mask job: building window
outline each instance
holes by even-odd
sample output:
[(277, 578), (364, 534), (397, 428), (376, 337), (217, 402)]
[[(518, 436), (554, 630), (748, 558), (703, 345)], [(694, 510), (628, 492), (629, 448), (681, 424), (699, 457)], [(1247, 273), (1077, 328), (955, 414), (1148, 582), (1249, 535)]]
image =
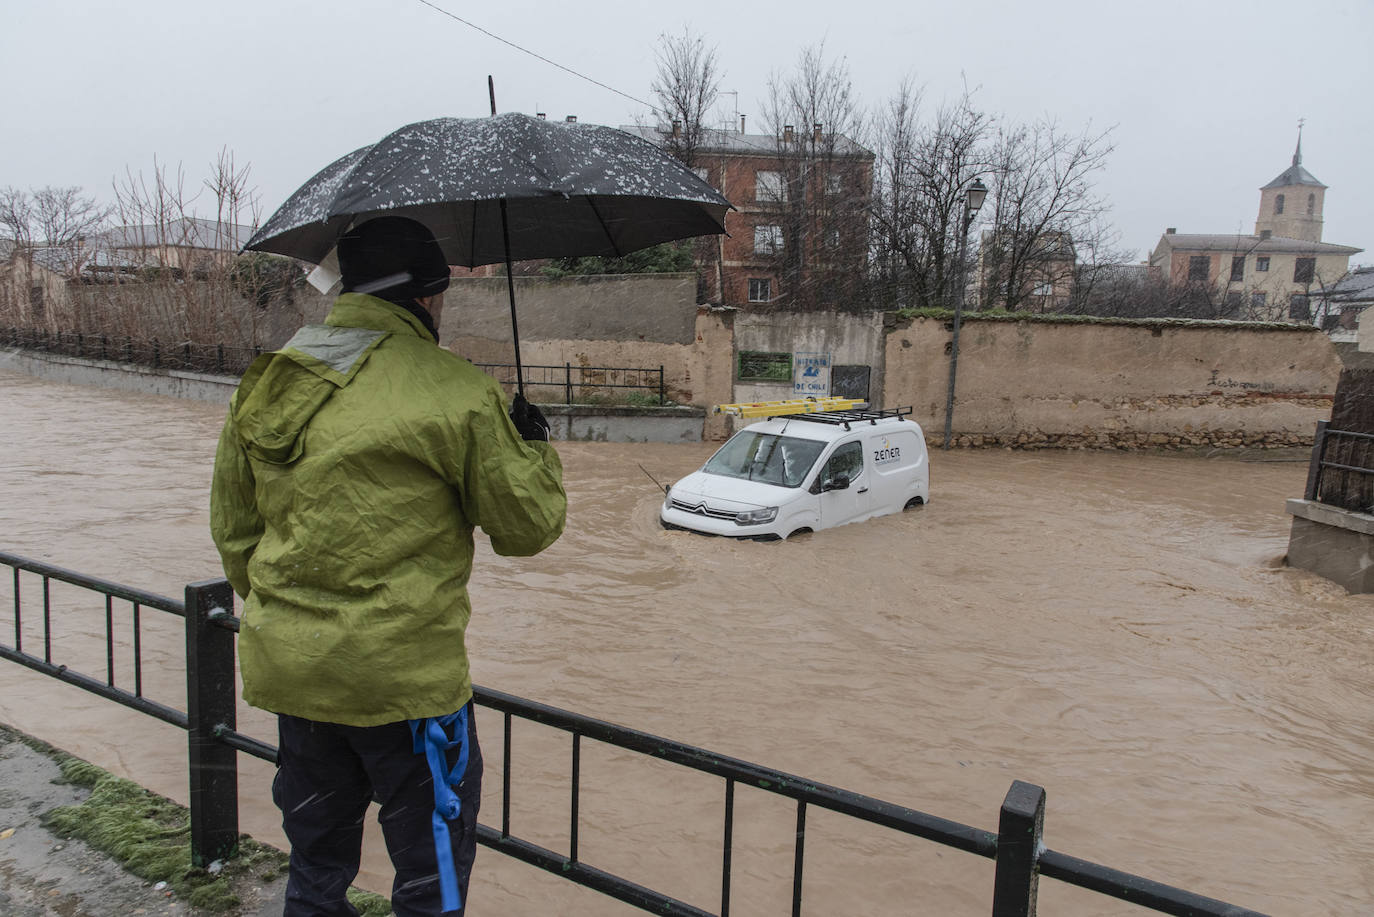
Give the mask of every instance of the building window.
[(34, 319), (40, 319), (44, 318), (45, 312), (45, 294), (44, 287), (40, 284), (33, 284), (30, 289), (29, 303), (31, 314)]
[(737, 376), (740, 381), (789, 381), (792, 377), (792, 354), (787, 352), (739, 351)]
[(771, 280), (768, 278), (750, 278), (748, 282), (749, 284), (748, 297), (748, 302), (767, 302), (771, 300)]
[(840, 195), (844, 189), (844, 176), (842, 172), (837, 171), (833, 171), (828, 173), (826, 177), (825, 188), (827, 195), (834, 196)]
[(1315, 211), (1315, 193), (1309, 193), (1307, 203), (1307, 216), (1313, 216)]
[(1257, 272), (1266, 272), (1269, 270), (1270, 260), (1269, 256), (1257, 256), (1255, 268)]
[(782, 227), (778, 225), (761, 225), (754, 228), (754, 250), (755, 254), (770, 255), (780, 253), (783, 249), (783, 242)]
[(1315, 257), (1300, 257), (1295, 260), (1295, 266), (1293, 280), (1296, 283), (1310, 283), (1314, 280)]
[(1242, 293), (1239, 291), (1227, 291), (1224, 302), (1226, 314), (1235, 315), (1240, 309), (1242, 305)]
[(1285, 194), (1278, 194), (1275, 199), (1274, 213), (1277, 215), (1283, 215), (1285, 203)]
[(1245, 257), (1241, 256), (1233, 256), (1231, 268), (1230, 280), (1234, 282), (1242, 281), (1244, 273)]
[(1290, 297), (1289, 310), (1289, 319), (1297, 321), (1310, 322), (1312, 317), (1309, 298), (1306, 294), (1295, 293)]
[(1197, 282), (1206, 283), (1209, 278), (1211, 260), (1209, 256), (1190, 256), (1189, 261), (1189, 271), (1188, 278), (1190, 282)]
[(1263, 292), (1255, 292), (1251, 294), (1251, 305), (1253, 310), (1262, 310), (1266, 307), (1267, 293)]
[(755, 200), (759, 202), (781, 202), (786, 201), (786, 186), (782, 172), (758, 170), (756, 174), (756, 185)]

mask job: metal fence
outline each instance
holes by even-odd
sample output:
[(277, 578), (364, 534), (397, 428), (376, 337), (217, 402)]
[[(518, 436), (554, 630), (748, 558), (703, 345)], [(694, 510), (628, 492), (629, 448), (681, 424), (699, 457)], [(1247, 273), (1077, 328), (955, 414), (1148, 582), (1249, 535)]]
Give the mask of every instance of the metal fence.
[[(55, 332), (45, 329), (0, 327), (0, 345), (33, 351), (174, 370), (240, 377), (259, 354), (263, 348), (138, 339), (128, 336), (74, 332)], [(663, 405), (667, 402), (664, 366), (644, 368), (583, 366), (566, 363), (562, 365), (523, 365), (524, 383), (535, 402), (567, 404), (633, 400), (633, 393), (641, 393), (644, 401)], [(477, 363), (473, 364), (507, 386), (515, 385), (515, 364)]]
[(1308, 500), (1319, 502), (1355, 512), (1374, 513), (1374, 434), (1335, 429), (1331, 429), (1327, 421), (1321, 421), (1317, 424), (1304, 497)]
[(240, 376), (263, 350), (259, 347), (241, 347), (218, 344), (200, 344), (187, 341), (169, 342), (155, 338), (148, 340), (124, 336), (75, 332), (54, 332), (44, 329), (0, 327), (0, 346), (16, 347), (32, 351), (146, 366), (158, 369)]
[[(1002, 804), (998, 831), (987, 831), (667, 739), (477, 686), (475, 703), (503, 714), (502, 812), (500, 829), (478, 824), (479, 843), (576, 883), (653, 913), (728, 917), (730, 910), (736, 787), (746, 786), (795, 801), (796, 821), (791, 914), (802, 914), (808, 811), (829, 810), (995, 861), (992, 906), (993, 917), (1034, 917), (1039, 877), (1051, 878), (1156, 912), (1194, 917), (1263, 917), (1256, 912), (1045, 848), (1043, 841), (1045, 790), (1032, 784), (1014, 780)], [(238, 839), (237, 752), (276, 762), (276, 748), (237, 731), (233, 641), (240, 622), (232, 613), (233, 594), (226, 580), (213, 580), (186, 585), (184, 601), (179, 601), (0, 551), (0, 564), (13, 570), (13, 644), (0, 643), (1, 657), (187, 730), (192, 861), (200, 867), (235, 853)], [(721, 893), (717, 911), (677, 899), (583, 862), (579, 856), (580, 762), (584, 738), (722, 779)], [(571, 735), (569, 845), (565, 852), (552, 851), (511, 833), (512, 724), (515, 717)], [(103, 679), (59, 663), (52, 644), (52, 581), (78, 586), (104, 602), (107, 669)], [(143, 696), (140, 650), (142, 612), (151, 608), (185, 620), (187, 694), (184, 710)], [(116, 684), (114, 601), (132, 605), (133, 688)], [(41, 654), (24, 649), (25, 583), (41, 587)]]
[[(531, 400), (543, 403), (597, 403), (606, 399), (627, 400), (614, 394), (619, 391), (640, 392), (660, 406), (666, 404), (665, 367), (649, 368), (593, 367), (566, 363), (562, 365), (540, 365), (522, 364), (525, 389), (550, 393), (543, 397), (531, 396)], [(516, 365), (501, 363), (473, 363), (507, 387), (515, 384)]]

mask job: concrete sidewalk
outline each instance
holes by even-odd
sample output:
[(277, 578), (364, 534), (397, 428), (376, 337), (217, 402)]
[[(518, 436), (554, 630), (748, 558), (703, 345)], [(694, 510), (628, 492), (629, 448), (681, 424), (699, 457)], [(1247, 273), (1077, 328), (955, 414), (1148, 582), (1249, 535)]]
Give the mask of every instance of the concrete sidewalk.
[[(190, 906), (167, 891), (127, 872), (119, 863), (80, 840), (60, 838), (41, 825), (41, 815), (57, 807), (79, 804), (90, 796), (90, 789), (65, 782), (56, 759), (27, 745), (12, 731), (0, 727), (0, 914), (10, 917), (208, 917), (212, 912)], [(285, 875), (266, 883), (247, 881), (236, 883), (233, 889), (242, 904), (230, 910), (213, 912), (218, 917), (276, 917), (282, 915)]]

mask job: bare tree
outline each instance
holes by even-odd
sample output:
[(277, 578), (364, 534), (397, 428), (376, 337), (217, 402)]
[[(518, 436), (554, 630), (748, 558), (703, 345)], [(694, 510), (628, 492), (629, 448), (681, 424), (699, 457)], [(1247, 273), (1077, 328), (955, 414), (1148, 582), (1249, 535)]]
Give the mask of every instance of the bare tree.
[(992, 120), (974, 107), (970, 93), (940, 107), (927, 123), (921, 117), (921, 94), (907, 80), (889, 101), (878, 121), (878, 168), (872, 215), (874, 228), (874, 284), (877, 297), (888, 308), (950, 307), (967, 273), (967, 265), (958, 263), (967, 188), (989, 168), (984, 147)]
[(769, 246), (783, 283), (781, 302), (792, 309), (860, 308), (866, 305), (864, 285), (868, 253), (868, 206), (872, 189), (873, 154), (862, 146), (865, 125), (845, 61), (827, 61), (823, 46), (804, 48), (791, 75), (770, 77), (764, 121), (775, 137), (776, 183), (763, 197), (776, 213), (777, 240)]
[(7, 325), (18, 326), (25, 324), (28, 317), (29, 298), (33, 275), (33, 238), (34, 226), (33, 203), (30, 193), (7, 186), (0, 190), (0, 229), (6, 237), (1, 241), (9, 251), (0, 251), (0, 262), (7, 262), (2, 284), (0, 284), (0, 321)]
[(15, 325), (28, 325), (38, 321), (56, 330), (66, 319), (56, 310), (71, 304), (61, 281), (78, 282), (85, 266), (94, 251), (94, 238), (104, 226), (109, 210), (77, 187), (47, 187), (27, 192), (7, 187), (0, 191), (0, 227), (8, 238), (10, 248), (3, 295), (5, 322)]
[(1104, 168), (1113, 148), (1109, 131), (1067, 136), (1050, 120), (1027, 126), (1002, 126), (997, 135), (992, 154), (990, 231), (984, 233), (979, 253), (980, 306), (1013, 311), (1044, 299), (1066, 302), (1074, 281), (1077, 259), (1076, 240), (1101, 239), (1100, 221), (1107, 207), (1092, 183), (1093, 174)]
[(79, 272), (83, 254), (88, 250), (90, 238), (104, 228), (111, 212), (110, 206), (100, 204), (92, 197), (85, 195), (79, 187), (45, 187), (33, 193), (33, 209), (35, 225), (44, 244), (49, 247), (59, 249), (68, 254), (73, 277)]
[[(662, 134), (664, 148), (687, 166), (702, 169), (702, 151), (709, 146), (710, 129), (707, 120), (718, 99), (721, 76), (714, 47), (708, 49), (700, 36), (694, 35), (689, 26), (679, 35), (660, 34), (656, 54), (657, 72), (651, 89), (658, 103), (656, 114), (667, 123), (668, 129)], [(693, 259), (697, 269), (698, 301), (704, 302), (719, 298), (723, 285), (723, 240), (718, 237), (700, 237), (691, 243)]]
[(721, 74), (718, 68), (715, 49), (706, 47), (701, 37), (694, 35), (688, 26), (678, 35), (660, 34), (656, 53), (657, 71), (651, 90), (658, 103), (658, 113), (671, 128), (664, 142), (666, 149), (688, 166), (695, 166), (698, 152), (706, 138), (706, 121), (718, 98)]

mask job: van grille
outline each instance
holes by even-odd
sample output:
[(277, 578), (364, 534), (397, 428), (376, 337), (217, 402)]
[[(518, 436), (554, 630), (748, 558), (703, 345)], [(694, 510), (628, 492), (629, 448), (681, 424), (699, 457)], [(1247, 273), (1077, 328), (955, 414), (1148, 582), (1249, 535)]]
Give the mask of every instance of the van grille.
[(669, 501), (672, 508), (684, 512), (724, 520), (733, 520), (737, 514), (732, 511), (713, 509), (704, 503), (690, 503), (674, 498)]

